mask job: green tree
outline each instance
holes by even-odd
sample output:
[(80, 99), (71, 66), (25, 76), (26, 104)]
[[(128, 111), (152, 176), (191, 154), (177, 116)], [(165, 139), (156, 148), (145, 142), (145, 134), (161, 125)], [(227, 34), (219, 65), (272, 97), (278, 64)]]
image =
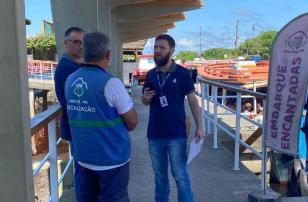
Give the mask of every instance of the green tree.
[(264, 59), (269, 59), (270, 55), (270, 51), (273, 41), (276, 36), (277, 32), (275, 31), (268, 31), (262, 33), (256, 37), (255, 38), (246, 40), (246, 41), (239, 46), (239, 54), (245, 56), (259, 54)]
[(198, 55), (196, 52), (190, 51), (181, 51), (175, 56), (177, 57), (174, 59), (179, 60), (191, 61), (195, 59)]
[(232, 49), (218, 48), (211, 48), (213, 49), (209, 49), (203, 52), (202, 55), (204, 58), (209, 60), (210, 59), (227, 59), (231, 57), (233, 51)]
[(28, 38), (27, 41), (27, 52), (29, 53), (33, 53), (33, 57), (34, 59), (49, 60), (53, 60), (55, 59), (56, 49), (56, 45), (55, 38), (54, 34), (39, 34), (39, 35), (32, 37)]

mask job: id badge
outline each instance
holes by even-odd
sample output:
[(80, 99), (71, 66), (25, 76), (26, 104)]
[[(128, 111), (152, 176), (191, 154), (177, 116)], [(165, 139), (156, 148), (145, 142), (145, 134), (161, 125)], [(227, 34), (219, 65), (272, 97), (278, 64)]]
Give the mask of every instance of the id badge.
[(160, 100), (161, 107), (165, 107), (168, 106), (168, 102), (166, 96), (162, 96), (161, 95)]

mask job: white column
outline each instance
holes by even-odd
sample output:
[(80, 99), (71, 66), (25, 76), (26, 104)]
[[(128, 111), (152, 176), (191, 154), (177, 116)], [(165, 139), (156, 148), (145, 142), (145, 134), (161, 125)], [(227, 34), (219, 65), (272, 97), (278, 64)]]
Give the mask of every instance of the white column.
[(98, 30), (104, 33), (110, 38), (111, 44), (111, 48), (112, 58), (109, 69), (108, 70), (111, 74), (117, 77), (122, 80), (123, 80), (123, 72), (122, 51), (122, 40), (120, 34), (119, 26), (117, 25), (115, 21), (116, 17), (111, 11), (112, 8), (108, 2), (109, 1), (98, 1), (98, 12), (97, 19), (98, 25), (97, 23)]
[(118, 54), (114, 58), (116, 64), (116, 68), (115, 72), (116, 72), (115, 76), (116, 76), (122, 80), (123, 80), (123, 57), (122, 42), (121, 37), (119, 33), (119, 28), (117, 25), (116, 30), (116, 40), (114, 41), (115, 45), (115, 52)]
[(53, 22), (55, 29), (56, 41), (58, 56), (61, 56), (63, 52), (63, 46), (64, 32), (70, 27), (75, 26), (79, 27), (83, 29), (87, 32), (98, 31), (98, 3), (106, 1), (90, 0), (85, 1), (81, 0), (50, 0), (51, 4), (52, 14), (53, 18)]
[(8, 0), (4, 1), (0, 1), (0, 24), (5, 26), (0, 31), (0, 90), (1, 94), (0, 105), (0, 155), (0, 202), (27, 202), (34, 201), (34, 193), (32, 173), (31, 139), (30, 126), (29, 99), (28, 77), (27, 73), (26, 56), (25, 11), (24, 0)]
[(117, 32), (116, 25), (111, 22), (110, 21), (111, 25), (111, 33), (110, 37), (111, 43), (112, 56), (112, 60), (110, 64), (109, 71), (112, 75), (117, 76), (117, 66), (118, 64), (117, 59), (119, 58), (118, 53), (116, 50), (117, 46), (117, 44), (116, 46), (118, 36)]
[(122, 52), (122, 40), (120, 34), (119, 26), (115, 23), (115, 18), (116, 16), (111, 14), (109, 23), (110, 25), (110, 35), (112, 54), (112, 59), (111, 64), (109, 68), (109, 72), (113, 75), (117, 77), (122, 80), (123, 80), (123, 71)]

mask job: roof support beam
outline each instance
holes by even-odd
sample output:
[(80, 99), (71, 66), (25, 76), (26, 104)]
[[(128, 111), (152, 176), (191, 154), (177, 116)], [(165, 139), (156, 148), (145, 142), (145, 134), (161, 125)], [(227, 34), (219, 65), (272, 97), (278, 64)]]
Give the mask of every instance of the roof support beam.
[(123, 42), (125, 43), (132, 42), (144, 39), (148, 39), (149, 38), (155, 37), (160, 34), (165, 33), (169, 30), (166, 29), (162, 29), (160, 30), (145, 32), (143, 32), (138, 35), (129, 36), (123, 37)]
[(173, 14), (159, 17), (148, 19), (142, 19), (137, 21), (124, 23), (118, 23), (119, 27), (120, 25), (121, 30), (126, 29), (134, 28), (134, 29), (138, 27), (142, 27), (150, 25), (161, 25), (171, 23), (177, 21), (181, 21), (185, 19), (185, 15), (182, 13), (176, 13), (178, 14)]
[(158, 26), (143, 27), (135, 29), (136, 30), (125, 30), (122, 32), (121, 33), (122, 36), (126, 38), (142, 35), (144, 33), (152, 33), (161, 30), (166, 30), (171, 29), (175, 27), (175, 23), (170, 23), (170, 24)]
[(111, 11), (117, 16), (116, 21), (118, 23), (122, 23), (134, 21), (137, 21), (141, 19), (149, 19), (170, 14), (182, 12), (199, 8), (202, 6), (200, 5), (185, 5), (181, 4), (181, 1), (178, 1), (178, 4), (175, 4), (171, 6), (167, 4), (160, 1), (159, 2), (161, 4), (156, 4), (157, 2), (152, 2), (140, 4), (131, 5), (127, 6), (120, 6)]
[(111, 7), (123, 6), (127, 5), (136, 4), (148, 2), (154, 1), (156, 0), (109, 0), (109, 3)]
[(129, 29), (122, 29), (120, 30), (121, 34), (130, 35), (130, 33), (135, 34), (133, 33), (138, 33), (145, 32), (154, 31), (158, 29), (170, 29), (175, 27), (175, 23), (167, 23), (169, 24), (157, 25), (150, 25), (142, 27), (133, 27)]

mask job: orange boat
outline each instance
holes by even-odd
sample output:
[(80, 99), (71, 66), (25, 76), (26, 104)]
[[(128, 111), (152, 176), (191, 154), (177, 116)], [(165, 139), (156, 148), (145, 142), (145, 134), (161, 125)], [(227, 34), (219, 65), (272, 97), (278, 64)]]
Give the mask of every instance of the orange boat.
[(262, 83), (266, 84), (268, 79), (269, 64), (269, 60), (263, 60), (259, 62), (249, 61), (220, 61), (208, 63), (194, 63), (189, 65), (197, 69), (198, 74), (208, 79), (221, 81), (234, 84), (241, 85), (245, 85), (250, 84), (255, 81), (255, 82)]

